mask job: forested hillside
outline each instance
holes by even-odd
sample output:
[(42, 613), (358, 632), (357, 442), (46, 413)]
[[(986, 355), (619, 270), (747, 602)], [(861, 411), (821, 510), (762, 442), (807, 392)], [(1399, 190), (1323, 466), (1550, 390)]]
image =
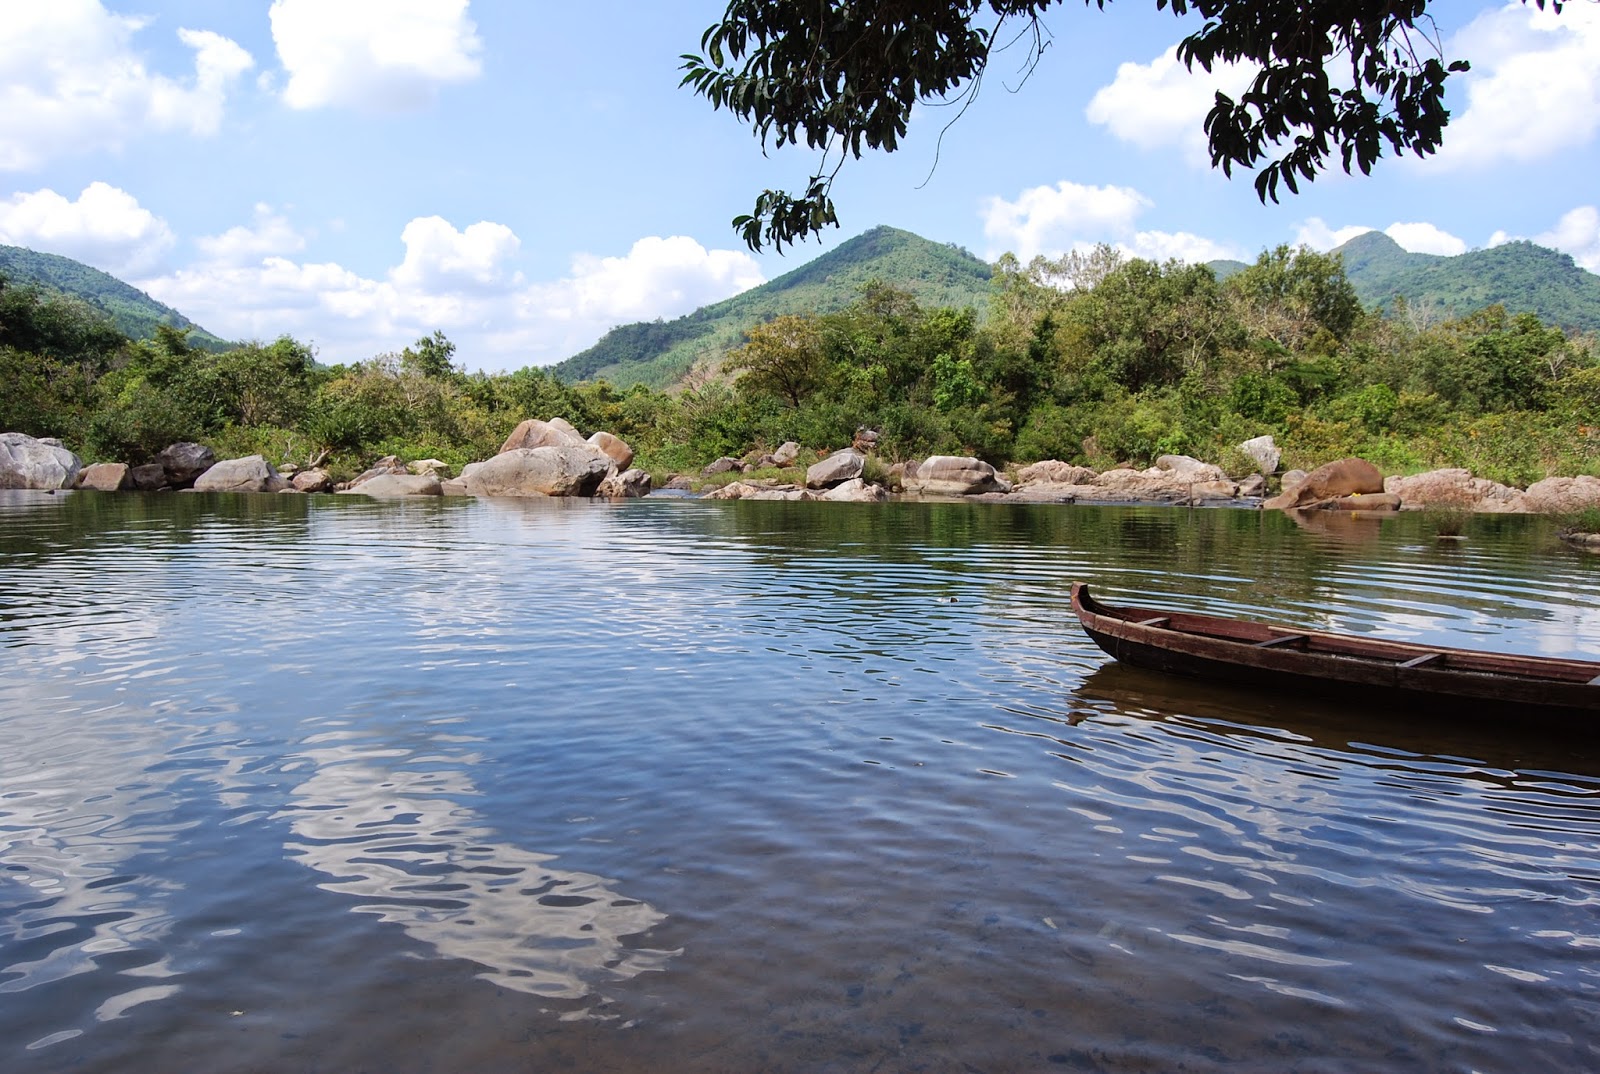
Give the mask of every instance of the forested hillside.
[(822, 314), (841, 309), (858, 299), (864, 286), (874, 280), (904, 290), (928, 306), (981, 308), (987, 303), (991, 266), (958, 247), (935, 243), (899, 229), (880, 225), (762, 286), (671, 321), (643, 322), (616, 327), (590, 348), (551, 368), (553, 375), (568, 383), (605, 378), (618, 387), (640, 384), (659, 389), (679, 381), (698, 361), (718, 366), (724, 353), (739, 344), (748, 328), (785, 314)]
[(119, 331), (134, 339), (153, 339), (158, 324), (187, 331), (190, 344), (209, 350), (222, 351), (234, 345), (199, 327), (179, 312), (115, 277), (70, 258), (12, 246), (0, 245), (0, 276), (15, 284), (34, 283), (51, 291), (78, 298), (108, 316)]
[(1413, 309), (1422, 308), (1437, 318), (1459, 316), (1492, 305), (1501, 305), (1513, 313), (1532, 312), (1542, 321), (1564, 328), (1586, 331), (1600, 330), (1600, 277), (1579, 267), (1569, 255), (1522, 240), (1453, 256), (1410, 253), (1383, 232), (1371, 231), (1352, 239), (1333, 251), (1342, 257), (1347, 276), (1365, 305), (1393, 310), (1398, 297)]

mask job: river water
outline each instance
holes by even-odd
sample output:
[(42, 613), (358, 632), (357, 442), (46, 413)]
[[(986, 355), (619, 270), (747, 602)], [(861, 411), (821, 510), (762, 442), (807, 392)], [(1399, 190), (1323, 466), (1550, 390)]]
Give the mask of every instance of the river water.
[(1600, 1062), (1600, 751), (1590, 739), (1419, 718), (1403, 709), (1207, 686), (1113, 665), (1076, 628), (1066, 597), (1075, 578), (1114, 602), (1167, 604), (1442, 644), (1600, 659), (1600, 557), (1562, 546), (1545, 519), (1477, 517), (1462, 540), (1439, 540), (1428, 518), (1324, 518), (1308, 529), (1275, 512), (944, 504), (443, 501), (380, 503), (353, 497), (0, 493), (0, 1071), (330, 1071), (1594, 1071)]

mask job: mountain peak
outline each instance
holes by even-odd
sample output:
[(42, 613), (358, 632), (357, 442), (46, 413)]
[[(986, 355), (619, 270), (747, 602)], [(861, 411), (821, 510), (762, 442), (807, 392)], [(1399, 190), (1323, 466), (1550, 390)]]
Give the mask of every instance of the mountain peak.
[(621, 388), (637, 383), (663, 388), (682, 378), (698, 361), (717, 366), (726, 351), (739, 344), (748, 328), (785, 314), (817, 315), (842, 308), (859, 297), (862, 287), (875, 280), (909, 291), (928, 306), (979, 307), (986, 303), (992, 267), (959, 246), (937, 243), (901, 229), (882, 224), (850, 238), (828, 251), (762, 285), (668, 322), (638, 323), (615, 327), (593, 346), (550, 368), (554, 375), (567, 382), (604, 378)]

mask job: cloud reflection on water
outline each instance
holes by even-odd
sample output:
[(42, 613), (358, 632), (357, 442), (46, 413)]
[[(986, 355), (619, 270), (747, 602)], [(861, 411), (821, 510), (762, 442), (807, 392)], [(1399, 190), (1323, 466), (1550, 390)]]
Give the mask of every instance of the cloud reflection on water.
[(293, 791), (294, 804), (282, 813), (300, 840), (286, 844), (293, 859), (332, 878), (320, 887), (361, 899), (356, 909), (400, 926), (414, 939), (433, 948), (441, 957), (467, 959), (487, 968), (482, 978), (516, 991), (555, 999), (578, 1000), (596, 996), (601, 985), (661, 968), (677, 952), (636, 947), (626, 942), (661, 923), (666, 916), (645, 903), (617, 894), (601, 876), (551, 867), (553, 856), (490, 840), (493, 833), (463, 801), (479, 792), (458, 765), (470, 757), (415, 756), (409, 750), (348, 741), (352, 733), (334, 732), (314, 737), (298, 755), (315, 768)]

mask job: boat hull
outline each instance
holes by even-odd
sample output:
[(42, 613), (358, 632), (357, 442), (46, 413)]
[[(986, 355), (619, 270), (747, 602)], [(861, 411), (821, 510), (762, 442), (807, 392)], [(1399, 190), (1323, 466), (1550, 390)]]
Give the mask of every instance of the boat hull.
[(1303, 692), (1309, 696), (1339, 695), (1460, 716), (1525, 720), (1593, 732), (1600, 709), (1600, 663), (1495, 654), (1289, 629), (1246, 621), (1141, 608), (1117, 608), (1098, 603), (1081, 582), (1073, 587), (1073, 606), (1088, 636), (1107, 654), (1124, 663), (1161, 672), (1228, 681), (1253, 688)]

